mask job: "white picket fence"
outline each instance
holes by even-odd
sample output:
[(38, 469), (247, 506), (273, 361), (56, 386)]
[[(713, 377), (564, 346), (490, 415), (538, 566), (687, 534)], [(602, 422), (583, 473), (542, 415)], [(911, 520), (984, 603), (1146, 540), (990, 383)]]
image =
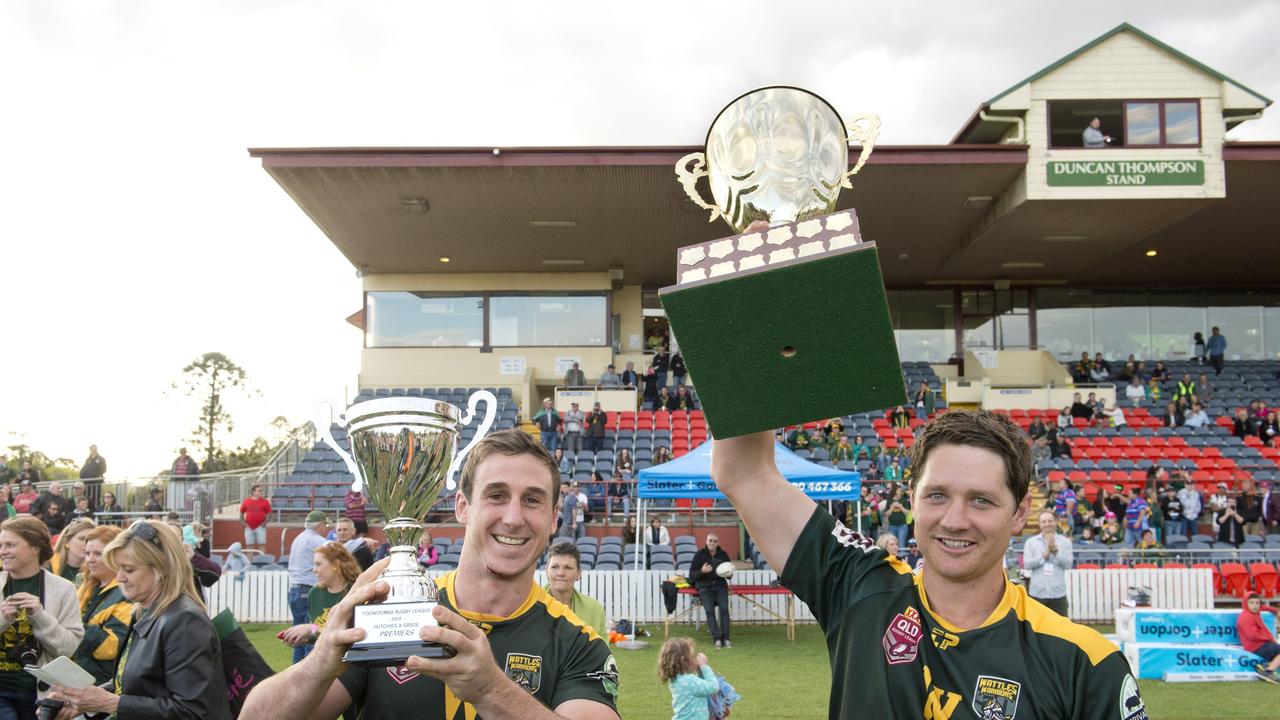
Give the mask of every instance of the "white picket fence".
[[(1115, 609), (1127, 598), (1130, 588), (1143, 587), (1151, 589), (1153, 606), (1164, 609), (1208, 609), (1213, 607), (1212, 573), (1206, 569), (1101, 569), (1067, 571), (1066, 576), (1071, 620), (1087, 622), (1113, 622)], [(666, 571), (624, 571), (584, 571), (578, 590), (602, 602), (610, 623), (622, 618), (642, 623), (661, 623), (666, 613), (659, 584), (673, 573)], [(288, 574), (284, 571), (255, 571), (232, 577), (226, 576), (206, 591), (210, 615), (229, 607), (240, 622), (289, 622), (291, 618), (287, 604)], [(739, 597), (731, 596), (731, 616), (735, 622), (754, 624), (778, 622), (775, 618)], [(732, 582), (747, 585), (766, 585), (776, 579), (774, 571), (753, 570), (736, 572)], [(771, 611), (784, 616), (786, 609), (786, 595), (766, 595), (753, 598)], [(804, 603), (795, 600), (795, 618), (797, 622), (813, 622), (813, 615)], [(693, 599), (682, 595), (678, 600), (678, 609), (686, 608)], [(544, 573), (538, 571), (535, 580), (540, 585), (546, 582)], [(432, 572), (433, 577), (444, 572)]]
[[(603, 603), (609, 623), (621, 618), (643, 623), (657, 623), (663, 621), (665, 610), (659, 584), (673, 574), (669, 571), (625, 571), (585, 571), (577, 589)], [(287, 603), (288, 573), (284, 571), (255, 571), (232, 577), (225, 576), (206, 591), (209, 613), (213, 615), (229, 607), (240, 622), (289, 622), (291, 618)], [(752, 623), (777, 622), (775, 618), (738, 597), (731, 597), (730, 614), (735, 622)], [(749, 585), (766, 585), (776, 579), (774, 571), (753, 570), (736, 572), (732, 582)], [(786, 595), (755, 596), (756, 601), (777, 614), (786, 614)], [(796, 601), (795, 615), (798, 622), (813, 622), (813, 616), (803, 603)], [(678, 608), (685, 608), (693, 599), (681, 596), (678, 600)], [(540, 585), (545, 583), (545, 574), (539, 571), (534, 579)], [(428, 572), (434, 577), (444, 572)]]
[(1070, 619), (1080, 622), (1114, 622), (1115, 611), (1128, 597), (1131, 588), (1140, 587), (1150, 589), (1152, 606), (1161, 609), (1212, 609), (1214, 601), (1211, 569), (1103, 569), (1069, 570), (1066, 574)]

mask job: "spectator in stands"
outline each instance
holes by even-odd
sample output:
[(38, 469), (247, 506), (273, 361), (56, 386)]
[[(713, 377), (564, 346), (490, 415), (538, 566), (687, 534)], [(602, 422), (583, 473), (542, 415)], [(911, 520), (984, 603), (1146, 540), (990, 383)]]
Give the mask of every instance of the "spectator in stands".
[(1100, 118), (1094, 117), (1089, 123), (1082, 133), (1082, 143), (1084, 148), (1089, 149), (1100, 149), (1105, 148), (1113, 140), (1111, 136), (1105, 134), (1100, 130), (1101, 124)]
[[(659, 652), (657, 677), (671, 692), (672, 720), (705, 720), (713, 716), (710, 712), (711, 700), (721, 690), (721, 684), (704, 653), (698, 652), (693, 642), (687, 638), (671, 638), (665, 641)], [(716, 715), (717, 718), (730, 715), (727, 710), (723, 715)]]
[(205, 558), (211, 558), (211, 542), (209, 536), (209, 528), (202, 523), (198, 522), (193, 522), (183, 527), (184, 538), (189, 531), (198, 541), (195, 547), (195, 552), (201, 555)]
[(669, 370), (671, 357), (668, 346), (662, 345), (655, 353), (650, 366), (653, 370), (658, 389), (666, 388), (667, 382), (667, 374)]
[(1072, 373), (1073, 382), (1080, 384), (1086, 384), (1090, 382), (1090, 371), (1092, 367), (1092, 362), (1089, 357), (1087, 351), (1081, 353), (1081, 359), (1073, 365)]
[(171, 476), (186, 480), (192, 480), (198, 478), (199, 474), (199, 467), (195, 460), (187, 455), (187, 448), (180, 448), (178, 457), (174, 460), (171, 466)]
[(1185, 418), (1183, 414), (1178, 411), (1175, 403), (1170, 402), (1166, 406), (1165, 411), (1161, 419), (1162, 426), (1166, 428), (1175, 428), (1181, 426), (1185, 423)]
[(1065, 582), (1065, 572), (1073, 566), (1072, 544), (1071, 537), (1057, 534), (1057, 519), (1053, 513), (1044, 512), (1040, 514), (1038, 523), (1040, 532), (1026, 539), (1023, 551), (1023, 569), (1029, 573), (1028, 594), (1050, 609), (1064, 617), (1068, 615), (1067, 589)]
[(1263, 526), (1262, 521), (1264, 509), (1261, 496), (1257, 494), (1254, 479), (1246, 477), (1241, 483), (1241, 492), (1237, 498), (1237, 510), (1244, 524), (1246, 534), (1252, 536), (1262, 535)]
[(1261, 657), (1266, 664), (1259, 663), (1254, 665), (1255, 671), (1266, 680), (1273, 683), (1280, 682), (1277, 670), (1280, 666), (1280, 644), (1276, 644), (1276, 638), (1261, 618), (1261, 612), (1265, 611), (1274, 614), (1280, 612), (1275, 608), (1263, 605), (1261, 596), (1255, 592), (1248, 592), (1242, 609), (1236, 620), (1237, 635), (1243, 648), (1247, 651)]
[(701, 603), (706, 614), (708, 628), (717, 648), (730, 648), (730, 623), (728, 589), (727, 581), (717, 573), (717, 568), (723, 563), (730, 562), (730, 558), (719, 544), (716, 533), (707, 533), (705, 545), (696, 552), (691, 561), (689, 569), (689, 581), (697, 589)]
[(31, 460), (26, 459), (22, 461), (22, 468), (17, 477), (20, 484), (23, 482), (29, 482), (34, 486), (39, 484), (43, 480), (42, 475), (39, 469), (34, 467)]
[(1122, 408), (1117, 405), (1113, 404), (1099, 412), (1104, 421), (1109, 421), (1110, 427), (1117, 428), (1125, 426), (1127, 422)]
[(1102, 352), (1096, 352), (1093, 361), (1093, 366), (1096, 368), (1101, 368), (1107, 375), (1109, 377), (1111, 371), (1111, 367), (1108, 361), (1104, 360)]
[(672, 375), (672, 384), (678, 387), (684, 385), (687, 375), (687, 368), (682, 355), (678, 350), (670, 356), (670, 368)]
[(35, 516), (43, 522), (48, 528), (51, 534), (55, 535), (61, 533), (68, 521), (68, 517), (63, 511), (63, 505), (65, 501), (60, 500), (49, 500), (45, 505), (42, 512)]
[(574, 463), (572, 459), (565, 456), (563, 447), (557, 447), (553, 452), (553, 458), (559, 469), (562, 474), (571, 474), (574, 470)]
[(674, 409), (687, 411), (696, 409), (696, 402), (686, 386), (679, 383), (676, 387), (676, 392), (673, 398)]
[(585, 428), (586, 448), (594, 453), (599, 452), (604, 449), (604, 441), (607, 429), (608, 415), (602, 410), (600, 402), (595, 402), (591, 412), (585, 417)]
[(571, 365), (570, 369), (566, 371), (563, 381), (563, 385), (570, 388), (587, 386), (587, 382), (585, 374), (579, 367), (579, 363), (575, 361)]
[(1136, 546), (1140, 540), (1143, 531), (1149, 528), (1150, 507), (1145, 498), (1140, 492), (1134, 492), (1128, 502), (1125, 512), (1125, 531), (1124, 538), (1126, 546), (1132, 548)]
[(550, 398), (544, 398), (542, 408), (532, 419), (539, 427), (541, 443), (547, 450), (554, 451), (559, 447), (560, 441), (559, 433), (562, 422), (560, 415), (554, 408)]
[(568, 481), (561, 484), (561, 506), (559, 518), (559, 527), (557, 535), (576, 539), (579, 535), (579, 529), (576, 519), (577, 515), (576, 511), (578, 502), (577, 495), (572, 489)]
[(1208, 380), (1206, 374), (1200, 373), (1196, 382), (1196, 396), (1203, 404), (1207, 404), (1211, 403), (1215, 396), (1216, 392), (1213, 386)]
[(901, 482), (904, 478), (904, 471), (901, 465), (901, 459), (897, 454), (891, 457), (889, 465), (885, 469), (883, 475), (884, 480), (894, 482)]
[(624, 369), (620, 376), (621, 386), (629, 388), (636, 388), (640, 386), (639, 377), (635, 370), (633, 361), (627, 361)]
[(102, 501), (95, 514), (97, 520), (101, 522), (120, 522), (121, 519), (119, 515), (123, 510), (116, 500), (116, 496), (113, 492), (107, 491), (102, 494)]
[(1198, 520), (1202, 509), (1203, 499), (1193, 477), (1185, 477), (1183, 488), (1177, 491), (1177, 495), (1181, 508), (1184, 521), (1185, 535), (1189, 537), (1197, 532)]
[(1053, 501), (1053, 515), (1066, 521), (1067, 527), (1067, 535), (1074, 535), (1075, 529), (1075, 517), (1079, 500), (1074, 488), (1063, 478), (1057, 482), (1057, 486)]
[(889, 415), (890, 426), (900, 429), (910, 427), (910, 418), (912, 416), (908, 413), (903, 405), (898, 405)]
[(85, 483), (86, 491), (92, 505), (96, 505), (107, 469), (107, 464), (105, 460), (99, 453), (96, 445), (90, 445), (88, 456), (79, 472), (80, 479)]
[(40, 517), (45, 514), (47, 505), (51, 502), (56, 501), (61, 505), (65, 505), (65, 500), (62, 494), (62, 488), (60, 482), (52, 481), (44, 492), (40, 493), (38, 498), (31, 503), (29, 511), (33, 516)]
[(8, 456), (0, 453), (0, 484), (10, 485), (16, 477), (16, 473), (14, 469), (9, 463)]
[(630, 450), (626, 448), (621, 448), (615, 458), (615, 463), (614, 470), (616, 474), (620, 474), (626, 477), (631, 477), (634, 473), (634, 462)]
[(861, 488), (861, 498), (859, 514), (860, 518), (859, 527), (863, 530), (866, 537), (879, 537), (881, 533), (882, 519), (880, 511), (880, 499), (874, 493), (871, 487), (865, 484)]
[(1196, 428), (1205, 427), (1211, 423), (1210, 419), (1200, 402), (1196, 401), (1191, 404), (1190, 412), (1186, 419), (1184, 424), (1189, 427)]
[(49, 571), (75, 584), (84, 562), (86, 544), (89, 534), (96, 526), (92, 520), (73, 521), (59, 534), (53, 549), (53, 554), (49, 562)]
[(1237, 408), (1233, 421), (1233, 425), (1232, 434), (1242, 440), (1247, 436), (1256, 434), (1256, 427), (1245, 408)]
[(1211, 516), (1214, 531), (1217, 532), (1218, 528), (1216, 517), (1220, 513), (1226, 509), (1231, 499), (1228, 485), (1224, 482), (1219, 482), (1216, 487), (1216, 491), (1209, 498), (1208, 505)]
[(1125, 388), (1125, 398), (1130, 402), (1133, 407), (1138, 407), (1146, 398), (1147, 393), (1141, 382), (1138, 378), (1133, 377)]
[(0, 521), (6, 520), (15, 516), (17, 512), (13, 505), (13, 489), (11, 485), (5, 484), (0, 484), (0, 514), (4, 517), (0, 517)]
[(1149, 528), (1142, 531), (1141, 538), (1136, 547), (1137, 550), (1141, 551), (1158, 550), (1161, 546), (1157, 539), (1155, 530)]
[(150, 489), (148, 498), (143, 507), (143, 511), (149, 514), (145, 517), (149, 519), (156, 518), (164, 511), (163, 496), (163, 488), (156, 486)]
[(1117, 516), (1108, 510), (1099, 537), (1099, 542), (1105, 545), (1117, 545), (1124, 542), (1123, 534), (1119, 526)]
[[(304, 530), (291, 542), (288, 565), (289, 581), (288, 602), (294, 626), (307, 623), (308, 601), (308, 593), (318, 583), (314, 560), (316, 550), (326, 542), (325, 536), (329, 527), (329, 521), (324, 512), (312, 509), (304, 519)], [(293, 664), (301, 661), (309, 651), (308, 647), (301, 645), (294, 647), (292, 660)]]
[[(1152, 483), (1144, 487), (1141, 492), (1148, 508), (1148, 528), (1152, 530), (1157, 541), (1164, 541), (1164, 517), (1159, 500), (1159, 495), (1156, 484)], [(1164, 478), (1167, 480), (1167, 473)]]
[(344, 598), (359, 575), (359, 567), (353, 556), (341, 543), (327, 542), (314, 551), (313, 561), (317, 582), (308, 593), (307, 623), (294, 625), (281, 633), (281, 640), (292, 648), (307, 647), (309, 652), (319, 634), (326, 625), (330, 609)]
[(1199, 365), (1204, 365), (1206, 362), (1207, 353), (1206, 350), (1206, 343), (1202, 333), (1198, 331), (1193, 334), (1193, 356)]
[(639, 544), (637, 532), (637, 522), (635, 516), (628, 515), (625, 522), (621, 534), (625, 545)]
[(1084, 526), (1081, 531), (1081, 535), (1078, 544), (1082, 546), (1091, 546), (1097, 544), (1094, 528), (1090, 526)]
[(368, 532), (367, 517), (367, 501), (362, 492), (348, 487), (343, 500), (345, 518), (350, 519), (358, 536), (362, 536)]
[(239, 511), (245, 539), (245, 546), (249, 549), (262, 550), (266, 545), (267, 526), (272, 508), (270, 501), (264, 495), (263, 487), (259, 484), (254, 484), (250, 489), (250, 495), (242, 501)]
[(898, 540), (900, 547), (905, 545), (910, 529), (910, 519), (911, 503), (902, 485), (894, 485), (890, 498), (881, 502), (881, 511), (888, 529)]
[(588, 626), (594, 629), (602, 637), (608, 637), (604, 608), (598, 601), (576, 590), (576, 584), (581, 578), (581, 555), (579, 549), (575, 543), (566, 540), (553, 543), (549, 550), (546, 572), (547, 583), (544, 587), (551, 596), (570, 609)]
[(1177, 401), (1184, 398), (1189, 401), (1197, 393), (1197, 384), (1191, 377), (1189, 373), (1184, 373), (1181, 379), (1177, 382), (1173, 396), (1173, 400)]
[(1246, 539), (1245, 526), (1245, 521), (1242, 515), (1237, 511), (1237, 502), (1234, 498), (1227, 501), (1227, 507), (1216, 516), (1216, 524), (1218, 528), (1218, 542), (1227, 543), (1237, 548)]
[(841, 435), (834, 450), (831, 453), (829, 459), (833, 462), (852, 462), (854, 458), (853, 448), (847, 436)]
[(579, 454), (582, 450), (582, 433), (585, 422), (585, 414), (581, 411), (577, 402), (572, 402), (570, 410), (566, 412), (563, 418), (563, 443), (567, 453)]
[(78, 593), (84, 635), (72, 658), (75, 663), (91, 673), (98, 684), (109, 681), (113, 676), (117, 658), (124, 647), (132, 620), (134, 604), (126, 598), (116, 579), (116, 572), (107, 566), (102, 556), (104, 549), (122, 530), (113, 526), (99, 526), (88, 532), (85, 553), (85, 576)]
[(1215, 326), (1211, 328), (1211, 334), (1207, 342), (1206, 347), (1209, 358), (1209, 363), (1214, 369), (1216, 375), (1220, 375), (1224, 366), (1225, 354), (1225, 350), (1227, 346), (1227, 340), (1221, 333), (1219, 327)]
[(182, 548), (192, 568), (194, 589), (203, 602), (205, 598), (204, 588), (211, 587), (220, 579), (222, 571), (221, 567), (207, 556), (197, 552), (204, 539), (196, 533), (193, 525), (183, 526), (174, 521), (167, 524), (182, 538)]
[(1269, 486), (1264, 501), (1264, 520), (1269, 532), (1275, 532), (1280, 531), (1280, 489)]
[(654, 516), (650, 518), (649, 527), (645, 530), (643, 543), (647, 546), (650, 545), (670, 545), (671, 540), (668, 529), (661, 523), (658, 517)]
[(622, 383), (622, 379), (615, 370), (615, 365), (610, 362), (600, 377), (599, 385), (604, 388), (614, 388), (621, 387)]
[(901, 548), (897, 536), (890, 532), (885, 532), (877, 536), (876, 546), (886, 552), (889, 557), (897, 558)]
[(222, 565), (224, 575), (229, 575), (234, 577), (239, 573), (249, 570), (252, 566), (250, 558), (244, 553), (242, 544), (238, 541), (233, 543), (228, 547), (227, 554)]
[(576, 480), (571, 483), (571, 490), (576, 494), (578, 501), (576, 511), (575, 509), (579, 532), (582, 533), (577, 537), (585, 537), (587, 524), (593, 520), (593, 516), (590, 508), (589, 499), (584, 489)]
[[(362, 571), (367, 569), (374, 563), (373, 552), (376, 548), (377, 543), (371, 539), (364, 536), (364, 533), (349, 516), (335, 520), (334, 527), (336, 538), (351, 554)], [(424, 532), (424, 537), (430, 538), (430, 532)]]
[(89, 503), (89, 497), (82, 495), (75, 498), (75, 506), (72, 510), (71, 517), (72, 520), (87, 519), (92, 521), (95, 517), (95, 513)]
[(794, 451), (809, 450), (810, 448), (809, 433), (801, 426), (798, 425), (788, 433), (788, 438), (787, 443), (788, 447)]
[(1155, 380), (1163, 384), (1170, 379), (1169, 371), (1162, 361), (1157, 361), (1150, 375), (1150, 379)]
[(646, 371), (643, 378), (642, 401), (642, 409), (653, 410), (657, 409), (659, 389), (656, 372), (651, 365)]
[(1091, 364), (1089, 372), (1089, 381), (1096, 384), (1106, 382), (1109, 378), (1109, 373), (1107, 369), (1095, 362)]
[(1280, 437), (1280, 417), (1278, 417), (1276, 409), (1268, 410), (1265, 420), (1258, 427), (1258, 436), (1263, 443), (1267, 445), (1272, 445), (1277, 437)]
[(1169, 484), (1164, 486), (1159, 499), (1159, 506), (1164, 522), (1161, 540), (1167, 546), (1171, 537), (1186, 537), (1186, 526), (1181, 502), (1173, 486)]
[(203, 603), (191, 588), (190, 563), (183, 559), (182, 542), (167, 524), (140, 521), (118, 536), (104, 549), (106, 564), (117, 568), (124, 596), (141, 604), (142, 610), (120, 664), (116, 692), (92, 685), (80, 691), (55, 685), (51, 696), (68, 702), (67, 715), (107, 713), (119, 717), (147, 717), (200, 718), (204, 720), (228, 720), (230, 715), (225, 678), (220, 662), (218, 638)]
[(631, 497), (630, 484), (616, 469), (606, 487), (606, 513), (611, 515), (614, 511), (615, 502), (621, 505), (624, 515), (630, 515)]
[(1036, 416), (1032, 420), (1028, 427), (1027, 432), (1030, 437), (1034, 440), (1043, 437), (1048, 434), (1048, 429), (1040, 416)]
[(658, 389), (658, 395), (654, 402), (654, 410), (663, 410), (672, 411), (677, 409), (675, 399), (670, 393), (666, 386), (660, 386)]
[(424, 530), (419, 540), (417, 551), (417, 559), (420, 566), (424, 568), (429, 568), (439, 562), (440, 558), (439, 549), (434, 543), (433, 538), (430, 532)]
[(651, 464), (656, 466), (672, 460), (672, 453), (670, 448), (666, 446), (658, 446), (654, 451), (654, 452)]
[[(37, 685), (35, 678), (23, 670), (23, 665), (42, 665), (61, 655), (72, 656), (84, 633), (80, 617), (74, 584), (40, 567), (53, 556), (50, 535), (46, 527), (34, 518), (17, 517), (0, 524), (0, 558), (3, 568), (0, 578), (5, 596), (0, 606), (0, 645), (3, 649), (4, 664), (0, 668), (0, 717), (34, 719)], [(34, 651), (31, 657), (26, 656), (26, 650)]]
[(1072, 451), (1070, 446), (1063, 435), (1059, 434), (1054, 436), (1050, 443), (1050, 454), (1052, 459), (1064, 458), (1068, 459), (1072, 459)]
[(1071, 407), (1064, 407), (1057, 416), (1055, 423), (1057, 429), (1062, 430), (1072, 427), (1072, 416), (1070, 411)]
[(917, 418), (925, 422), (933, 413), (935, 409), (936, 401), (933, 393), (930, 389), (927, 382), (921, 381), (912, 398)]
[(1073, 420), (1078, 419), (1091, 422), (1094, 414), (1094, 409), (1091, 405), (1084, 402), (1080, 393), (1075, 393), (1073, 397), (1073, 402), (1070, 408), (1070, 414)]
[(34, 501), (38, 499), (39, 495), (34, 488), (31, 480), (21, 480), (19, 487), (19, 493), (14, 497), (13, 504), (17, 513), (21, 514), (26, 513), (30, 514), (30, 507)]

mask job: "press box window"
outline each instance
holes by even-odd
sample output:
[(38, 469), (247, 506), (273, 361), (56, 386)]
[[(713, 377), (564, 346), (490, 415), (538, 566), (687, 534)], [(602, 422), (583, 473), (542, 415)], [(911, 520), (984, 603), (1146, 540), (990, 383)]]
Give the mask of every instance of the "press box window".
[(490, 298), (490, 344), (495, 347), (530, 346), (605, 346), (609, 320), (606, 298), (602, 295), (530, 295), (508, 296), (492, 294)]
[(1200, 143), (1199, 110), (1198, 101), (1131, 101), (1125, 103), (1126, 144), (1131, 147), (1198, 147)]
[(392, 292), (368, 292), (366, 298), (366, 347), (481, 347), (483, 343), (484, 322), (483, 295), (477, 294), (456, 295), (419, 292), (396, 291)]

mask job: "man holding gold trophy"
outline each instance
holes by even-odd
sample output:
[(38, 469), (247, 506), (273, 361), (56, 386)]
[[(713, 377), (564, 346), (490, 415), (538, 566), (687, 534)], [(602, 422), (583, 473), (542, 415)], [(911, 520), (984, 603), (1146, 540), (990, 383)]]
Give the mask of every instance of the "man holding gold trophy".
[[(486, 434), (497, 404), (490, 392), (475, 393), (463, 418), (453, 405), (418, 397), (380, 398), (357, 404), (348, 410), (352, 471), (387, 518), (391, 555), (364, 571), (344, 600), (332, 608), (324, 631), (308, 658), (255, 687), (241, 712), (243, 718), (337, 718), (353, 703), (361, 719), (437, 718), (443, 720), (522, 718), (617, 719), (618, 670), (606, 641), (533, 581), (537, 563), (549, 541), (559, 500), (559, 468), (545, 448), (518, 429)], [(453, 487), (452, 476), (461, 464), (454, 514), (466, 532), (458, 569), (432, 582), (418, 567), (414, 555), (423, 517), (444, 489)], [(457, 452), (458, 429), (475, 419), (479, 397), (488, 401), (488, 414), (473, 443)]]
[[(979, 718), (991, 720), (1054, 718), (1146, 720), (1147, 714), (1127, 662), (1113, 643), (1049, 610), (1008, 581), (1002, 563), (1011, 536), (1021, 532), (1030, 511), (1029, 483), (1034, 470), (1025, 436), (1007, 418), (987, 412), (949, 412), (928, 423), (911, 447), (916, 537), (925, 562), (920, 575), (841, 523), (781, 475), (774, 462), (774, 428), (902, 404), (904, 391), (874, 244), (863, 242), (853, 210), (836, 212), (836, 195), (868, 158), (879, 127), (878, 117), (863, 115), (848, 129), (826, 101), (797, 87), (768, 87), (741, 96), (723, 110), (709, 130), (706, 151), (684, 157), (675, 172), (694, 202), (729, 222), (740, 235), (680, 249), (676, 285), (659, 293), (696, 385), (714, 438), (711, 476), (731, 502), (780, 580), (810, 607), (826, 635), (832, 669), (830, 718)], [(846, 141), (862, 145), (857, 164), (848, 172)], [(701, 199), (695, 182), (706, 175), (716, 203)], [(828, 309), (818, 318), (803, 310), (817, 305)]]

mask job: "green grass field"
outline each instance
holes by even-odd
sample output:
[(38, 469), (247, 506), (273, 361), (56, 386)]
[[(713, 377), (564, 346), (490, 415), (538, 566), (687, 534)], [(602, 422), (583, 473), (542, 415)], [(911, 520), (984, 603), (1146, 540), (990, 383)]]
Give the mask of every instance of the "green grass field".
[[(691, 636), (707, 654), (714, 669), (728, 679), (744, 697), (734, 708), (734, 719), (816, 720), (826, 717), (830, 681), (824, 641), (816, 625), (798, 626), (796, 642), (787, 641), (781, 626), (733, 626), (734, 648), (720, 651), (711, 646), (705, 631), (696, 634), (690, 626), (673, 626), (673, 633)], [(1160, 720), (1260, 719), (1276, 717), (1280, 703), (1280, 687), (1261, 682), (1168, 684), (1158, 681), (1141, 681), (1141, 687), (1151, 719)], [(622, 678), (620, 701), (621, 716), (626, 719), (655, 720), (671, 717), (669, 692), (656, 678), (656, 659), (661, 640), (661, 625), (649, 629), (656, 634), (646, 649), (615, 651)], [(282, 670), (290, 663), (290, 650), (273, 636), (285, 626), (267, 625), (246, 625), (245, 632), (275, 670)]]

